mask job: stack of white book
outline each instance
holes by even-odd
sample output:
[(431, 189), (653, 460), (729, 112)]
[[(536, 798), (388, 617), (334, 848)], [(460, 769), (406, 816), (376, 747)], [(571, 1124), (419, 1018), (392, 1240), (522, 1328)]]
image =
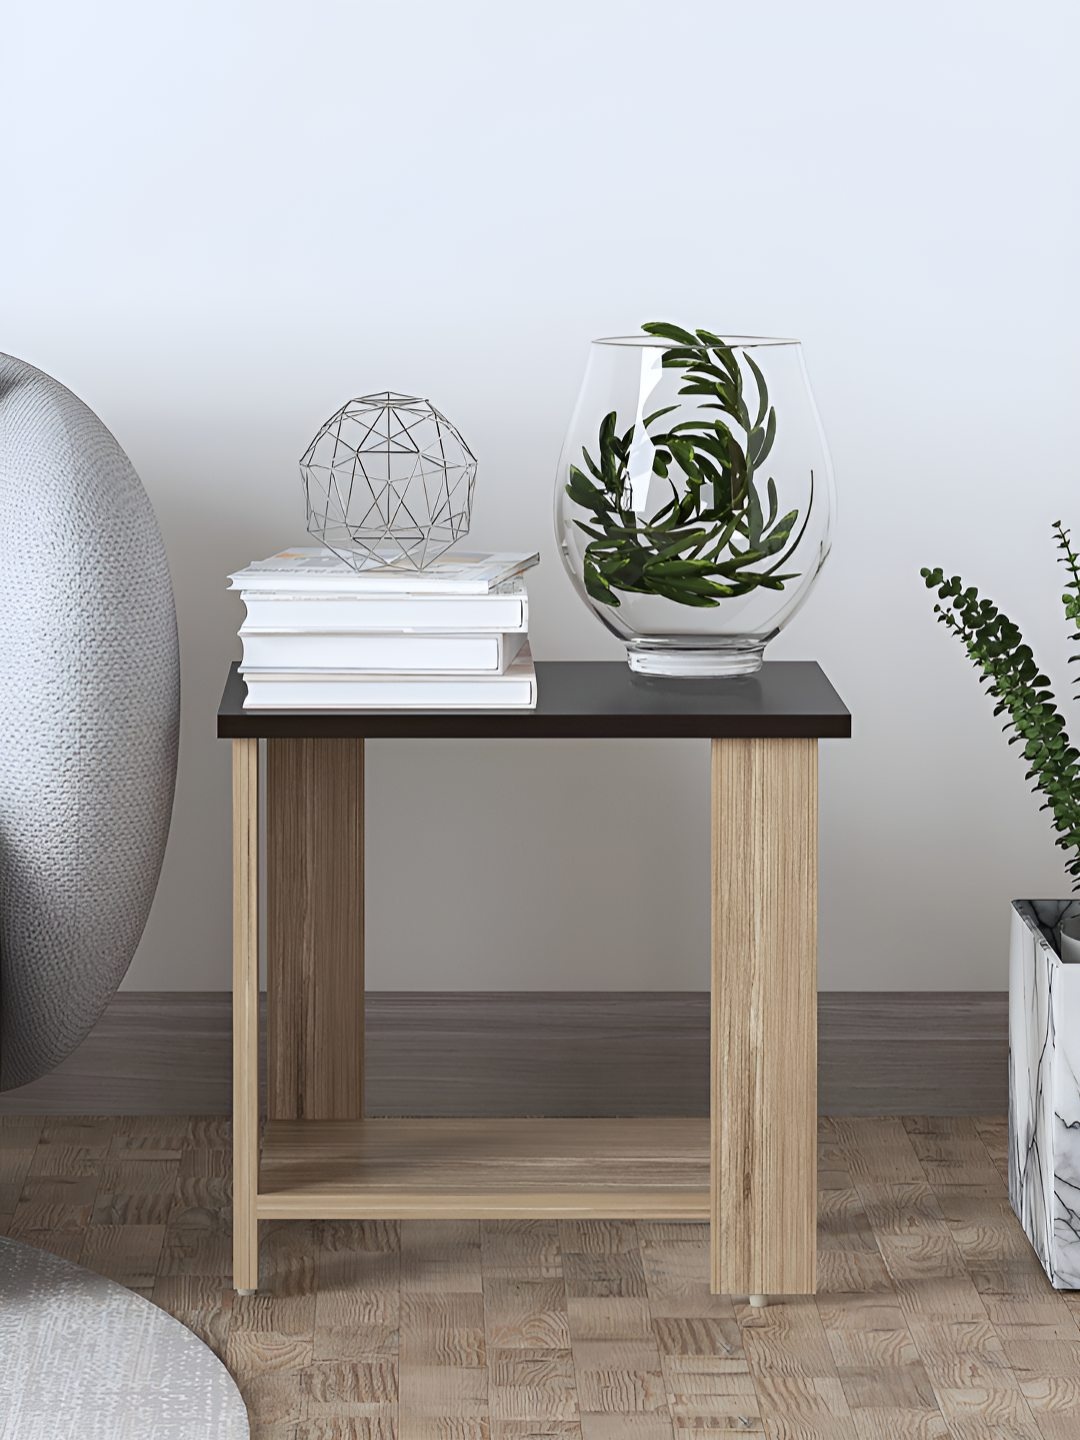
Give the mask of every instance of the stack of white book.
[(239, 633), (243, 644), (241, 668), (246, 684), (245, 707), (279, 709), (530, 708), (536, 705), (536, 679), (528, 642), (528, 602), (523, 573), (538, 562), (538, 554), (449, 552), (420, 571), (385, 564), (358, 571), (324, 547), (296, 547), (254, 563), (230, 576), (231, 588), (240, 591), (247, 613)]

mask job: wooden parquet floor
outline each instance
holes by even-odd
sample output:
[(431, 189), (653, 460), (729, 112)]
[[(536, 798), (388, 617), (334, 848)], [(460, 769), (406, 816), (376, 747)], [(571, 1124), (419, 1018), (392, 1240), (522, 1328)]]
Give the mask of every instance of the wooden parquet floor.
[(238, 1298), (229, 1291), (229, 1134), (224, 1119), (52, 1119), (0, 1118), (0, 1230), (70, 1257), (145, 1294), (190, 1326), (220, 1354), (238, 1379), (260, 1440), (711, 1440), (760, 1433), (778, 1440), (1077, 1440), (1080, 1435), (1080, 1296), (1053, 1292), (1007, 1206), (1004, 1126), (1000, 1119), (823, 1119), (820, 1132), (820, 1293), (757, 1310), (707, 1291), (707, 1227), (691, 1224), (579, 1222), (264, 1222), (261, 1293)]

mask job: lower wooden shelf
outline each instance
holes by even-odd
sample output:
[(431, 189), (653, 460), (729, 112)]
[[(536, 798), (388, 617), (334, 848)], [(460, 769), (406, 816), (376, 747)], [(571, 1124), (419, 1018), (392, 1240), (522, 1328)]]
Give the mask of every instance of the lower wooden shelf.
[(706, 1118), (649, 1118), (636, 1119), (464, 1118), (268, 1122), (263, 1140), (257, 1208), (259, 1218), (302, 1219), (393, 1218), (590, 1218), (708, 1220), (709, 1216), (709, 1123)]

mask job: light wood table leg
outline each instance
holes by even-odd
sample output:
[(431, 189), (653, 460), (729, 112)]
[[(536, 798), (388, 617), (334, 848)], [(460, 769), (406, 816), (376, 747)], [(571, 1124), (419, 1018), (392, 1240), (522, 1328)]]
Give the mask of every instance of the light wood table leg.
[(258, 1082), (258, 1008), (259, 1004), (258, 923), (259, 802), (258, 739), (239, 739), (232, 741), (233, 878), (233, 1283), (238, 1292), (255, 1291), (258, 1283), (258, 1245), (257, 1196), (259, 1145)]
[(715, 1293), (754, 1296), (814, 1293), (816, 1281), (817, 955), (817, 742), (813, 739), (729, 739), (712, 741), (712, 1047), (711, 1282)]
[(273, 1120), (355, 1120), (363, 1117), (364, 965), (363, 932), (364, 743), (362, 739), (272, 739), (267, 741), (267, 851), (268, 1119)]

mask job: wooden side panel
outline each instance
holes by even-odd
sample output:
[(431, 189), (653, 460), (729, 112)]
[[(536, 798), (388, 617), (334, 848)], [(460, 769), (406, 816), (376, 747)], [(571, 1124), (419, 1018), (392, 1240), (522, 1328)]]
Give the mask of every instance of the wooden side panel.
[(356, 739), (280, 739), (267, 741), (267, 782), (268, 1114), (271, 1119), (358, 1119), (362, 1117), (364, 1010), (363, 928), (364, 741)]
[(816, 1281), (817, 967), (817, 741), (810, 739), (734, 739), (712, 741), (712, 1289), (721, 1294), (813, 1294)]
[(258, 1247), (257, 1196), (259, 1145), (258, 1079), (259, 976), (258, 969), (258, 892), (259, 826), (258, 739), (240, 739), (232, 742), (233, 760), (232, 800), (233, 828), (233, 1282), (236, 1290), (255, 1290), (258, 1282)]

